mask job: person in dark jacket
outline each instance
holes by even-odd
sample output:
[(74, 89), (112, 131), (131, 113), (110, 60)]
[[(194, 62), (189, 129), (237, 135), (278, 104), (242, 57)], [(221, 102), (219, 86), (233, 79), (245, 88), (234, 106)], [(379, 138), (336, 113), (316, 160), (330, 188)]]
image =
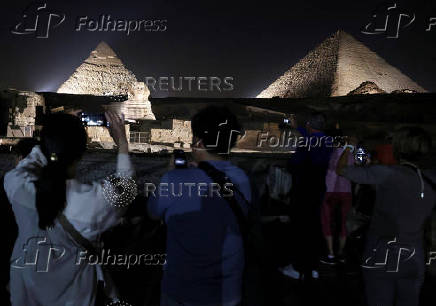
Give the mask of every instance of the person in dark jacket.
[(337, 173), (356, 183), (363, 184), (371, 184), (376, 186), (376, 201), (373, 214), (367, 236), (362, 266), (367, 300), (369, 306), (418, 306), (421, 288), (423, 284), (425, 267), (424, 240), (424, 228), (427, 220), (430, 216), (436, 200), (436, 193), (433, 186), (436, 181), (436, 173), (422, 169), (419, 162), (423, 156), (431, 150), (431, 138), (425, 131), (417, 127), (403, 127), (395, 133), (393, 141), (394, 155), (400, 164), (391, 166), (381, 165), (373, 165), (366, 167), (346, 166), (347, 157), (353, 150), (353, 146), (348, 146), (339, 160)]
[[(326, 176), (333, 145), (332, 138), (329, 138), (324, 132), (326, 123), (325, 116), (319, 112), (313, 112), (309, 117), (305, 127), (297, 129), (305, 141), (299, 144), (296, 153), (290, 158), (289, 165), (290, 170), (293, 176), (293, 195), (295, 203), (293, 215), (297, 217), (293, 223), (295, 227), (295, 232), (302, 233), (296, 236), (295, 249), (295, 258), (292, 264), (280, 269), (283, 274), (292, 278), (304, 278), (307, 280), (319, 278), (318, 268), (323, 240), (321, 225), (321, 206), (326, 190)], [(296, 128), (296, 122), (292, 123)]]

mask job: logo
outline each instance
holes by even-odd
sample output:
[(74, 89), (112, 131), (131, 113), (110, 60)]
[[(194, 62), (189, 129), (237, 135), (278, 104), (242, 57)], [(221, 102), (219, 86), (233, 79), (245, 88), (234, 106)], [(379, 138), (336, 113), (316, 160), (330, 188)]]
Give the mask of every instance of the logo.
[[(168, 28), (167, 23), (167, 19), (150, 18), (146, 19), (131, 19), (115, 17), (106, 14), (102, 14), (97, 17), (81, 16), (77, 17), (74, 31), (79, 32), (93, 32), (97, 33), (104, 32), (112, 32), (125, 33), (128, 37), (131, 33), (140, 32), (165, 32)], [(37, 1), (32, 2), (23, 12), (20, 19), (15, 26), (12, 26), (11, 33), (17, 35), (23, 35), (32, 36), (38, 38), (48, 38), (52, 29), (59, 27), (66, 20), (66, 14), (53, 10), (48, 9), (47, 2)]]
[[(238, 137), (242, 138), (245, 134), (243, 131), (231, 129), (228, 128), (228, 121), (226, 118), (226, 121), (218, 124), (217, 130), (212, 131), (204, 130), (203, 133), (206, 134), (212, 134), (211, 139), (215, 139), (215, 143), (204, 143), (205, 148), (198, 148), (198, 144), (202, 141), (200, 140), (193, 144), (193, 147), (198, 151), (205, 150), (205, 151), (219, 148), (221, 144), (226, 146), (226, 151), (218, 152), (218, 154), (230, 154), (232, 147), (232, 140), (237, 139)], [(222, 132), (225, 136), (220, 138), (220, 137)], [(222, 143), (227, 139), (227, 143)], [(216, 136), (212, 133), (216, 132)]]
[(50, 263), (52, 260), (56, 261), (61, 259), (65, 254), (65, 248), (61, 246), (57, 246), (53, 244), (49, 243), (47, 237), (30, 237), (27, 241), (23, 246), (23, 255), (18, 258), (11, 263), (11, 267), (18, 269), (23, 269), (31, 267), (35, 268), (36, 272), (48, 272)]
[(372, 35), (385, 34), (389, 38), (398, 38), (401, 29), (404, 29), (408, 27), (415, 21), (416, 17), (414, 13), (413, 14), (403, 11), (398, 8), (396, 3), (390, 5), (378, 8), (372, 15), (373, 19), (371, 22), (366, 25), (362, 31), (365, 34)]
[(105, 199), (109, 204), (119, 208), (128, 206), (129, 204), (133, 202), (136, 197), (138, 192), (136, 183), (132, 177), (123, 173), (116, 173), (106, 178), (103, 182), (103, 195)]
[(399, 272), (400, 264), (401, 262), (405, 262), (409, 260), (415, 256), (416, 252), (415, 248), (410, 247), (409, 245), (397, 242), (397, 238), (394, 239), (385, 243), (379, 242), (376, 247), (372, 251), (373, 254), (363, 261), (362, 267), (368, 269), (375, 269), (382, 270), (386, 272)]
[(47, 10), (47, 3), (38, 1), (31, 4), (23, 11), (21, 21), (16, 24), (11, 31), (12, 34), (21, 35), (33, 35), (37, 38), (48, 38), (49, 36), (50, 30), (56, 28), (65, 21), (65, 14), (53, 11)]
[(155, 91), (157, 90), (162, 91), (179, 91), (186, 90), (190, 91), (194, 90), (203, 91), (216, 91), (220, 92), (225, 91), (230, 91), (234, 89), (234, 83), (233, 85), (234, 78), (230, 76), (222, 78), (215, 76), (206, 77), (204, 76), (194, 77), (196, 76), (181, 76), (177, 77), (171, 76), (169, 77), (165, 76), (160, 77), (145, 77), (145, 83), (150, 90)]

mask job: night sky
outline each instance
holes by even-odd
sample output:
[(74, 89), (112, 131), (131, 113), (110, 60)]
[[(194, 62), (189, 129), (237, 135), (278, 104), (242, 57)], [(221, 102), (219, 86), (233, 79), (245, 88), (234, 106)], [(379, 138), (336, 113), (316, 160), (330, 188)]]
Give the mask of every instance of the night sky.
[[(361, 33), (362, 28), (371, 21), (371, 13), (387, 1), (254, 1), (249, 2), (235, 1), (101, 1), (46, 1), (48, 10), (63, 13), (67, 16), (64, 22), (50, 31), (47, 39), (37, 38), (31, 35), (14, 35), (9, 30), (21, 20), (22, 12), (32, 1), (17, 1), (2, 2), (0, 24), (0, 52), (1, 56), (0, 87), (12, 87), (18, 89), (38, 91), (55, 91), (69, 77), (100, 41), (104, 40), (112, 47), (129, 70), (133, 72), (139, 81), (144, 81), (146, 77), (175, 76), (202, 76), (233, 77), (234, 90), (225, 92), (212, 91), (152, 92), (152, 96), (254, 97), (267, 86), (325, 39), (339, 29), (345, 30), (429, 91), (436, 92), (436, 25), (430, 33), (425, 31), (431, 17), (436, 17), (436, 1), (396, 1), (399, 9), (416, 14), (416, 22), (401, 31), (398, 39), (389, 39), (384, 35), (367, 35)], [(124, 32), (74, 31), (79, 16), (97, 19), (103, 14), (110, 15), (114, 19), (140, 20), (147, 19), (167, 19), (167, 30), (162, 32), (134, 32), (127, 36)]]

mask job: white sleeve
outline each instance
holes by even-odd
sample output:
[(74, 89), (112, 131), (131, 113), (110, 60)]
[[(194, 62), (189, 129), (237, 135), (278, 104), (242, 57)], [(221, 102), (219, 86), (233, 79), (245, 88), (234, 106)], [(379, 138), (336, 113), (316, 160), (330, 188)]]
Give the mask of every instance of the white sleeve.
[[(94, 240), (98, 239), (99, 235), (110, 228), (118, 224), (127, 207), (121, 207), (111, 204), (107, 199), (105, 192), (104, 185), (108, 181), (95, 182), (91, 184), (82, 184), (75, 180), (71, 180), (67, 182), (67, 206), (64, 213), (67, 218), (82, 235), (90, 240)], [(117, 168), (115, 176), (121, 175), (124, 176), (132, 176), (134, 171), (128, 154), (118, 154)]]
[(125, 153), (119, 153), (117, 159), (117, 173), (120, 173), (127, 176), (133, 176), (134, 174), (133, 166), (132, 165), (129, 155)]
[(34, 183), (38, 178), (39, 169), (48, 163), (37, 145), (28, 156), (24, 159), (12, 170), (6, 173), (4, 180), (4, 188), (9, 201), (13, 205), (18, 204), (35, 210), (35, 197), (36, 191)]

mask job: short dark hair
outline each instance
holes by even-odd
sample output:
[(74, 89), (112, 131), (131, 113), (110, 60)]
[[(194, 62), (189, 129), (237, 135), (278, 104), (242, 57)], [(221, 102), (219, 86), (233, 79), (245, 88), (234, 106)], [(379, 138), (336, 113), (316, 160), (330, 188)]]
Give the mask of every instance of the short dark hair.
[(238, 136), (242, 134), (242, 129), (235, 115), (226, 107), (212, 106), (208, 106), (200, 111), (192, 117), (191, 125), (193, 136), (202, 140), (205, 147), (210, 153), (219, 154), (226, 154), (230, 153), (230, 149), (235, 146)]
[(311, 128), (318, 130), (323, 130), (325, 129), (325, 125), (326, 119), (323, 113), (316, 111), (315, 111), (311, 113), (307, 122)]
[(393, 146), (393, 151), (396, 159), (402, 159), (410, 161), (416, 161), (420, 159), (423, 155), (427, 154), (431, 150), (432, 140), (429, 134), (423, 129), (415, 126), (405, 127), (400, 128), (394, 133), (392, 142)]

